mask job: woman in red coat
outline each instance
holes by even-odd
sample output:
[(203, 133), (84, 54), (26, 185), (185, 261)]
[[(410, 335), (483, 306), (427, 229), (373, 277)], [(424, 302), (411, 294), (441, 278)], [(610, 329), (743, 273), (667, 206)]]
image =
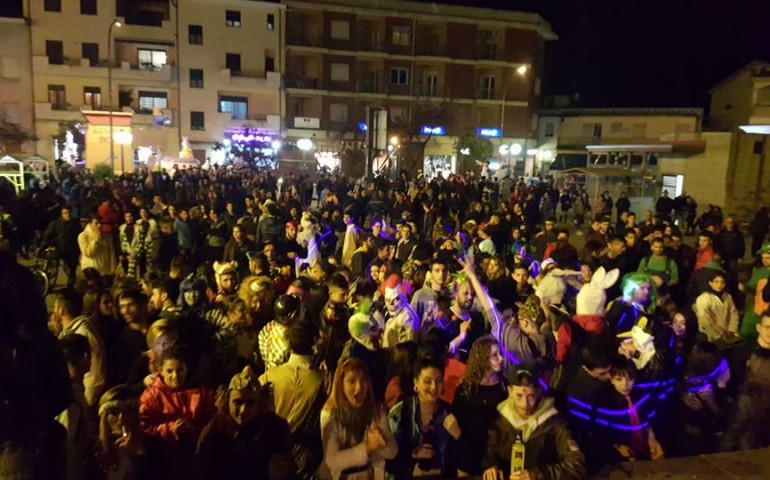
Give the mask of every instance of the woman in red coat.
[(139, 412), (142, 431), (157, 445), (163, 459), (163, 479), (181, 479), (190, 477), (190, 471), (197, 441), (202, 429), (213, 417), (216, 412), (214, 393), (204, 387), (192, 387), (187, 385), (188, 371), (187, 362), (176, 347), (162, 353), (159, 375), (151, 385), (147, 387), (140, 399)]

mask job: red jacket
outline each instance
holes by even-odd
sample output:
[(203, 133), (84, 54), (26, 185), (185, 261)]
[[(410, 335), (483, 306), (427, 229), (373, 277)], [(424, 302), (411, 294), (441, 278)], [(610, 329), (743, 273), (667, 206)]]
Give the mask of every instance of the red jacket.
[(102, 203), (96, 210), (102, 224), (100, 228), (102, 233), (111, 234), (117, 231), (121, 219), (120, 216), (120, 212), (111, 205), (110, 204)]
[(189, 436), (197, 439), (201, 430), (210, 422), (216, 412), (214, 393), (204, 387), (199, 387), (180, 390), (174, 390), (164, 384), (159, 376), (151, 385), (146, 388), (140, 398), (139, 413), (142, 430), (146, 435), (159, 438), (166, 443), (177, 443), (181, 439), (177, 433), (175, 421), (183, 418), (193, 425), (195, 431)]

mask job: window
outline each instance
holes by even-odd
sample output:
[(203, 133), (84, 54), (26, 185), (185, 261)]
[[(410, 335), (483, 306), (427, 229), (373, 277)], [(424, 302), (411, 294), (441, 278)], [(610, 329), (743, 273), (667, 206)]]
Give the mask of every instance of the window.
[(192, 45), (203, 45), (203, 27), (200, 25), (188, 25), (188, 43)]
[(205, 116), (204, 112), (194, 111), (190, 111), (190, 126), (191, 130), (196, 130), (200, 131), (205, 130)]
[(547, 137), (553, 137), (555, 133), (555, 124), (549, 122), (544, 125), (544, 136)]
[(161, 109), (168, 109), (168, 100), (166, 92), (146, 91), (139, 91), (138, 108), (142, 111), (151, 111), (156, 108)]
[(82, 58), (88, 59), (91, 66), (97, 66), (99, 62), (99, 45), (95, 43), (82, 43)]
[(64, 64), (63, 49), (63, 41), (46, 40), (46, 54), (48, 58), (48, 64)]
[(101, 89), (98, 87), (90, 87), (86, 86), (84, 89), (84, 97), (83, 104), (93, 110), (98, 110), (101, 106)]
[(80, 0), (80, 10), (82, 15), (97, 15), (97, 0)]
[(420, 93), (427, 96), (434, 96), (438, 94), (438, 72), (433, 71), (431, 72), (426, 72), (424, 78), (424, 83)]
[(160, 71), (167, 62), (167, 55), (166, 51), (160, 50), (138, 49), (138, 66), (140, 70)]
[(274, 14), (267, 14), (267, 30), (272, 31), (275, 29), (275, 18)]
[(330, 104), (330, 120), (334, 122), (346, 122), (348, 119), (348, 105), (344, 104)]
[(265, 64), (264, 68), (265, 72), (275, 72), (275, 51), (272, 49), (265, 49)]
[(190, 88), (204, 88), (204, 71), (201, 69), (190, 69)]
[(331, 69), (330, 74), (330, 80), (338, 82), (349, 82), (349, 65), (342, 63), (332, 63), (330, 66)]
[(602, 124), (600, 123), (597, 123), (593, 124), (593, 137), (596, 138), (601, 138), (602, 134)]
[(44, 0), (44, 10), (48, 12), (61, 12), (61, 0)]
[(753, 148), (753, 154), (760, 155), (763, 153), (764, 146), (764, 142), (760, 140), (761, 141), (754, 141)]
[(350, 40), (350, 26), (349, 22), (345, 21), (335, 20), (330, 21), (330, 38), (338, 40)]
[(241, 27), (241, 12), (232, 10), (226, 10), (226, 26), (233, 27)]
[(238, 75), (241, 70), (241, 55), (232, 53), (226, 53), (226, 68), (230, 70), (232, 75)]
[(391, 68), (391, 84), (398, 85), (404, 85), (408, 84), (408, 69), (406, 68), (396, 67), (398, 68)]
[(55, 110), (67, 110), (66, 95), (66, 90), (64, 85), (48, 85), (48, 99), (52, 109)]
[(495, 95), (496, 77), (492, 75), (486, 75), (481, 78), (481, 87), (480, 98), (487, 99), (494, 99)]
[(406, 26), (394, 26), (392, 30), (392, 45), (411, 46), (411, 28)]
[(248, 120), (248, 97), (243, 97), (221, 96), (219, 100), (219, 112), (226, 113), (230, 113), (233, 120)]

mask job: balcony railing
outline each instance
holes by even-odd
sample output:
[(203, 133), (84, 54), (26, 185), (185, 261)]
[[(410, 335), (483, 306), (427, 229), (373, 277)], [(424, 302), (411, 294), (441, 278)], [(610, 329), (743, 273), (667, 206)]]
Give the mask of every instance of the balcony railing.
[(475, 93), (474, 98), (484, 100), (502, 100), (503, 94), (503, 90), (501, 89), (479, 88)]
[(360, 93), (383, 93), (382, 83), (375, 81), (358, 81), (356, 84), (356, 91)]
[(418, 42), (415, 47), (415, 54), (419, 56), (436, 56), (443, 57), (447, 56), (447, 50), (446, 45), (439, 44), (433, 43), (422, 43)]
[(286, 44), (289, 46), (301, 46), (322, 48), (324, 47), (323, 36), (319, 35), (299, 34), (295, 34), (287, 36)]
[[(368, 36), (361, 36), (358, 40), (354, 45), (357, 50), (365, 51), (380, 52), (385, 52), (385, 43), (382, 38), (375, 39)], [(366, 32), (370, 35), (371, 35), (371, 32)]]
[(446, 97), (444, 89), (438, 87), (438, 86), (427, 84), (416, 85), (414, 92), (415, 95), (421, 97)]
[(476, 58), (479, 60), (489, 60), (493, 61), (496, 60), (500, 60), (500, 55), (499, 48), (495, 46), (489, 45), (477, 47), (476, 52)]
[(292, 88), (314, 90), (325, 90), (325, 84), (319, 79), (313, 78), (309, 78), (296, 77), (292, 78), (286, 78), (286, 88)]

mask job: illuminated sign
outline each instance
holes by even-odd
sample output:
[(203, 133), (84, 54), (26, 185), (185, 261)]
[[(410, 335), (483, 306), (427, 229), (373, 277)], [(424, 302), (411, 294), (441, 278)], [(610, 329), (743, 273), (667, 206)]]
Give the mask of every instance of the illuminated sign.
[(497, 128), (480, 128), (476, 130), (477, 137), (478, 136), (492, 138), (500, 138), (502, 134), (501, 130)]
[(426, 135), (441, 136), (445, 135), (445, 131), (444, 127), (438, 126), (422, 126), (420, 130), (420, 135)]

